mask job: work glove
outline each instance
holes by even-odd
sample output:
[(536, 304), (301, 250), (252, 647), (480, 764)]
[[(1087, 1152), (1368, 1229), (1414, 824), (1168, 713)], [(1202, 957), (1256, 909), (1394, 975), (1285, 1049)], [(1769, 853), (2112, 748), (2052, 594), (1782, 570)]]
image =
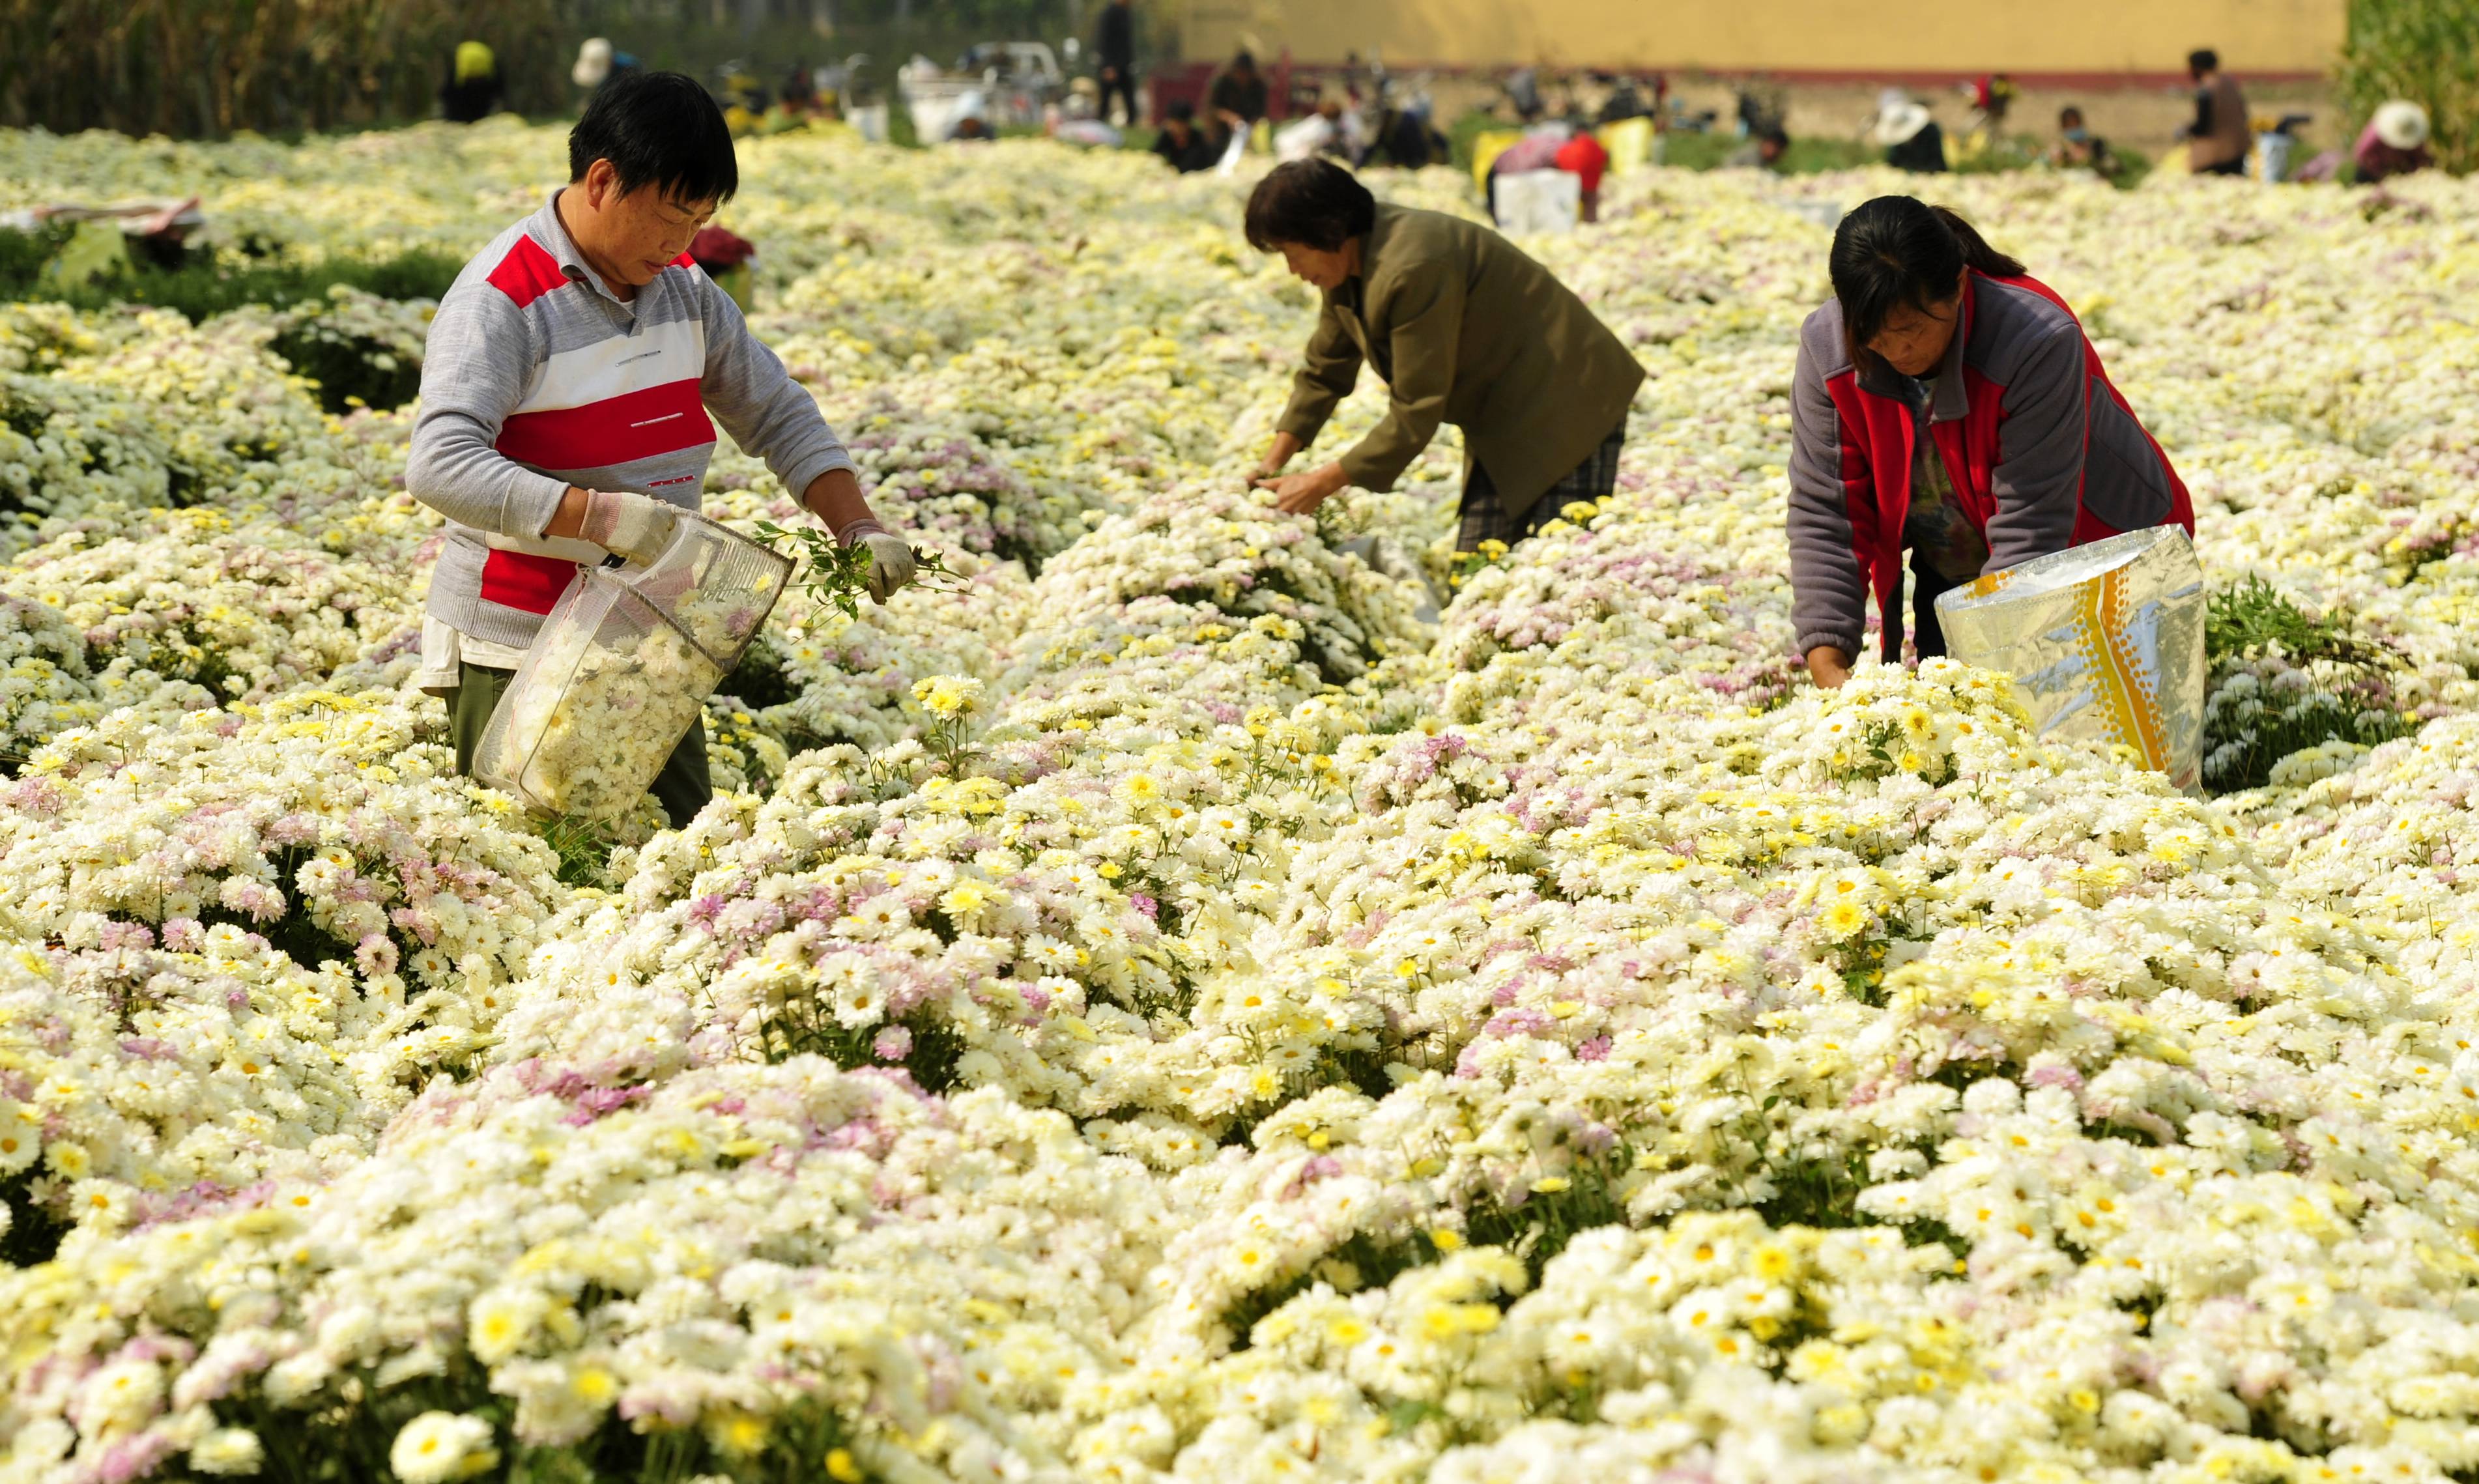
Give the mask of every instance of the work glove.
[(915, 581), (916, 562), (909, 545), (874, 520), (866, 519), (850, 524), (837, 532), (838, 545), (848, 549), (857, 544), (865, 548), (871, 559), (867, 584), (874, 602), (882, 605), (892, 593)]
[(583, 538), (633, 562), (650, 566), (670, 547), (677, 528), (680, 509), (667, 501), (636, 493), (588, 491), (588, 503), (580, 532)]

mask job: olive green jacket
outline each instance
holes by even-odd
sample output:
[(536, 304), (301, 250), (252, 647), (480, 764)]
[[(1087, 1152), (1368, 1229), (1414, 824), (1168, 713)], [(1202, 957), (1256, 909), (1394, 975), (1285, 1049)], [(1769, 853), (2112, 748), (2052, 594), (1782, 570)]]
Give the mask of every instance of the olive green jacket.
[(1428, 444), (1443, 421), (1462, 427), (1469, 453), (1486, 470), (1509, 514), (1521, 516), (1620, 427), (1645, 371), (1617, 336), (1546, 269), (1486, 226), (1444, 214), (1379, 204), (1371, 231), (1362, 241), (1362, 272), (1323, 296), (1323, 309), (1279, 427), (1308, 446), (1353, 385), (1365, 359), (1389, 385), (1393, 397), (1385, 419), (1339, 460), (1352, 485), (1385, 492)]

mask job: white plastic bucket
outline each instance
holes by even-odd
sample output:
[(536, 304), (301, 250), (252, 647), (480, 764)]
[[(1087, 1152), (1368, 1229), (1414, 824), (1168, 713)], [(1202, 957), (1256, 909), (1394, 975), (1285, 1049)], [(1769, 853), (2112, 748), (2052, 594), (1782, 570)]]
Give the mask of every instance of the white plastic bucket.
[(557, 601), (497, 705), (477, 751), (473, 773), (480, 782), (508, 793), (541, 815), (597, 821), (616, 818), (635, 806), (689, 728), (700, 723), (703, 702), (732, 668), (781, 595), (793, 565), (789, 559), (712, 521), (683, 512), (672, 544), (652, 565), (584, 569)]

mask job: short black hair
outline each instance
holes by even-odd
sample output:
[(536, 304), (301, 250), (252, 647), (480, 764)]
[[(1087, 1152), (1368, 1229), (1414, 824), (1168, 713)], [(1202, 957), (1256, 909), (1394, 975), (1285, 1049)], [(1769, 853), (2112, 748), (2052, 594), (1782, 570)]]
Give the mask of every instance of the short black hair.
[(2187, 63), (2190, 72), (2197, 74), (2219, 70), (2219, 60), (2214, 50), (2207, 48), (2194, 50), (2188, 54)]
[(665, 199), (685, 203), (726, 200), (737, 192), (737, 167), (732, 140), (721, 111), (701, 84), (679, 72), (655, 71), (617, 74), (601, 86), (569, 138), (572, 181), (581, 181), (596, 159), (610, 161), (623, 195), (645, 186), (654, 186)]
[(1165, 115), (1169, 120), (1184, 121), (1191, 121), (1196, 114), (1193, 103), (1186, 99), (1177, 99), (1169, 103), (1165, 110)]
[(1348, 169), (1325, 158), (1312, 158), (1280, 165), (1261, 180), (1250, 195), (1242, 220), (1248, 244), (1261, 251), (1274, 251), (1285, 243), (1325, 251), (1338, 251), (1350, 240), (1366, 235), (1374, 224), (1375, 199)]
[(2085, 121), (2083, 113), (2079, 106), (2070, 105), (2060, 109), (2059, 121), (2060, 126), (2081, 125)]

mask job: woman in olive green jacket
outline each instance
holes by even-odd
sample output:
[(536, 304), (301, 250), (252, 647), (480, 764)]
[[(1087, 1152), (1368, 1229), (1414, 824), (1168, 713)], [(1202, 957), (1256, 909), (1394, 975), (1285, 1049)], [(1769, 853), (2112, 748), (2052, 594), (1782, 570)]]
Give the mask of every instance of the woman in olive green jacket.
[[(1645, 373), (1625, 345), (1553, 274), (1486, 226), (1444, 214), (1379, 204), (1346, 169), (1316, 158), (1278, 166), (1258, 185), (1245, 210), (1246, 238), (1259, 251), (1281, 251), (1293, 274), (1322, 291), (1322, 311), (1257, 485), (1274, 492), (1281, 509), (1306, 514), (1345, 485), (1387, 491), (1445, 422), (1463, 428), (1469, 462), (1458, 546), (1469, 552), (1490, 539), (1511, 544), (1534, 532), (1572, 501), (1597, 499), (1613, 490), (1626, 410)], [(1351, 391), (1364, 360), (1390, 385), (1391, 407), (1376, 428), (1331, 463), (1289, 477), (1279, 472), (1319, 433), (1338, 401)]]

